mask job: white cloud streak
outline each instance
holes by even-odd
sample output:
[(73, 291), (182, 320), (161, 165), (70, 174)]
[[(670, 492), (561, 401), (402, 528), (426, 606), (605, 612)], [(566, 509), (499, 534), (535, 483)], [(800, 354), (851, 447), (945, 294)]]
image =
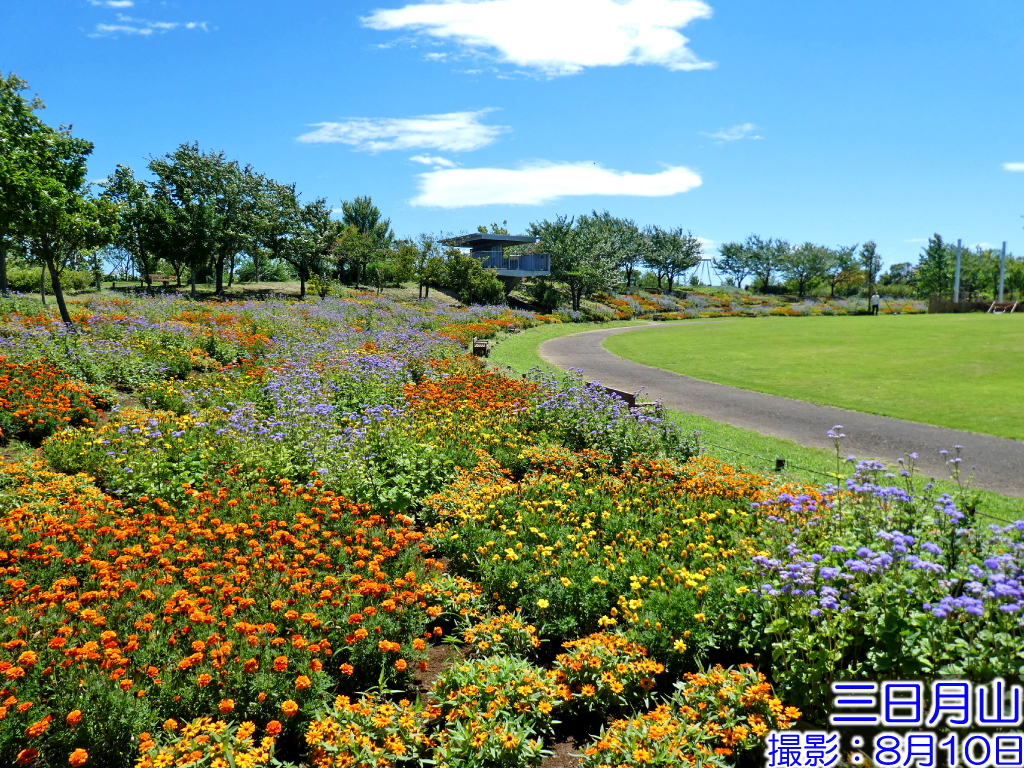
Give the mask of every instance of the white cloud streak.
[(687, 47), (689, 40), (677, 31), (697, 19), (709, 18), (713, 10), (701, 0), (446, 0), (405, 5), (397, 9), (381, 9), (362, 19), (365, 26), (382, 31), (411, 30), (436, 38), (447, 40), (474, 51), (493, 51), (501, 61), (541, 72), (549, 76), (575, 74), (590, 66), (657, 65), (679, 71), (713, 68), (713, 64), (702, 61)]
[(1024, 163), (1020, 162), (1008, 162), (1003, 164), (1003, 170), (1011, 172), (1024, 172)]
[(761, 139), (762, 137), (756, 134), (757, 126), (749, 122), (722, 129), (714, 133), (705, 133), (706, 136), (716, 139), (719, 143), (732, 142), (744, 139)]
[(517, 169), (488, 168), (436, 170), (419, 175), (419, 195), (411, 201), (412, 205), (425, 207), (456, 208), (486, 205), (536, 205), (548, 203), (569, 196), (612, 195), (654, 197), (669, 196), (682, 193), (701, 185), (700, 175), (684, 167), (671, 167), (654, 174), (639, 174), (608, 169), (591, 162), (569, 163), (534, 162)]
[(439, 156), (419, 155), (408, 158), (413, 162), (419, 163), (425, 165), (429, 165), (442, 168), (455, 168), (457, 164), (452, 161)]
[(129, 8), (134, 6), (134, 0), (89, 0), (90, 4), (94, 6), (99, 6), (115, 8)]
[[(155, 21), (131, 17), (118, 13), (116, 24), (98, 23), (89, 37), (107, 37), (121, 35), (151, 36), (156, 32), (164, 33), (176, 29), (181, 29), (209, 31), (207, 22), (177, 22)], [(129, 7), (116, 4), (127, 0), (114, 0), (105, 4), (114, 7)]]
[(341, 143), (353, 146), (359, 151), (378, 152), (390, 150), (430, 149), (449, 152), (465, 152), (477, 150), (494, 143), (500, 134), (510, 129), (505, 126), (492, 126), (481, 124), (480, 119), (491, 110), (480, 110), (421, 116), (412, 118), (354, 118), (339, 122), (325, 122), (312, 125), (315, 130), (298, 137), (298, 141), (305, 143)]

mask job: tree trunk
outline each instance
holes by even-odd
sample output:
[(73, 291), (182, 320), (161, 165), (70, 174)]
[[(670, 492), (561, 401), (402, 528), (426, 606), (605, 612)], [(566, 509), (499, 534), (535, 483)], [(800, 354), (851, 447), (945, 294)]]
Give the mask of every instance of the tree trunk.
[(56, 299), (62, 320), (70, 333), (75, 332), (64, 298), (63, 291), (60, 282), (60, 277), (53, 259), (49, 254), (44, 254), (45, 264), (50, 274), (52, 286), (52, 290)]
[(233, 283), (233, 274), (235, 267), (236, 254), (232, 253), (230, 260), (229, 266), (228, 279), (228, 288), (232, 287)]
[(44, 306), (46, 305), (45, 282), (45, 278), (46, 268), (45, 264), (41, 267), (40, 281), (40, 285), (41, 301)]
[(218, 295), (223, 295), (224, 291), (223, 280), (223, 275), (225, 263), (225, 258), (223, 254), (218, 254), (216, 262), (216, 280), (215, 293)]
[(191, 286), (191, 297), (194, 301), (197, 297), (196, 284), (196, 269), (193, 267), (190, 268)]
[(425, 293), (425, 299), (429, 299), (429, 294), (430, 286), (428, 282), (425, 287), (426, 288)]
[(181, 272), (180, 267), (175, 270), (176, 282), (178, 288), (182, 287), (181, 286)]
[(418, 300), (422, 301), (423, 299), (423, 284), (421, 281), (418, 286)]

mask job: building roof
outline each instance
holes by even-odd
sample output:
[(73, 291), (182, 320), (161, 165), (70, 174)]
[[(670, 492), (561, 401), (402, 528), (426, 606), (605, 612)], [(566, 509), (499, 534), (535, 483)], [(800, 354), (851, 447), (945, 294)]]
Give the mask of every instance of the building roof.
[(495, 246), (503, 247), (518, 244), (539, 242), (539, 237), (523, 235), (509, 235), (478, 233), (462, 235), (441, 240), (439, 242), (444, 245), (477, 249), (483, 249)]

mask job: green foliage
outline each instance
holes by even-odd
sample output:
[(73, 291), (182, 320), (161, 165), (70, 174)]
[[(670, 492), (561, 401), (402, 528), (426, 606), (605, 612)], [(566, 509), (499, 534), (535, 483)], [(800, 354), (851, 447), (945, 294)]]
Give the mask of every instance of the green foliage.
[(668, 292), (671, 293), (675, 279), (680, 275), (699, 264), (702, 256), (702, 247), (699, 240), (690, 233), (683, 234), (682, 228), (666, 229), (654, 225), (644, 230), (643, 263), (653, 271), (657, 280), (658, 290), (662, 289), (662, 280), (666, 279)]
[[(38, 294), (40, 286), (41, 268), (10, 268), (7, 273), (9, 290), (27, 294)], [(94, 274), (89, 271), (67, 269), (60, 275), (61, 288), (72, 291), (78, 291), (90, 288), (94, 283)], [(48, 293), (52, 293), (53, 285), (51, 277), (47, 270), (44, 277), (44, 283)]]
[(562, 300), (562, 295), (551, 282), (543, 278), (538, 278), (529, 282), (525, 287), (526, 292), (533, 304), (541, 314), (549, 314), (557, 309)]
[(505, 303), (504, 289), (495, 272), (484, 268), (479, 260), (469, 255), (453, 249), (448, 255), (444, 265), (443, 285), (456, 293), (463, 304), (493, 305)]
[(929, 240), (928, 246), (924, 249), (917, 266), (918, 289), (920, 294), (927, 297), (934, 295), (938, 296), (951, 295), (953, 287), (953, 274), (955, 266), (955, 247), (945, 243), (940, 234), (935, 234)]
[(583, 299), (611, 286), (616, 277), (615, 232), (606, 215), (583, 216), (576, 218), (559, 216), (553, 221), (544, 220), (530, 224), (530, 234), (539, 237), (538, 249), (542, 252), (548, 252), (551, 257), (551, 279), (567, 286), (573, 311), (579, 311)]

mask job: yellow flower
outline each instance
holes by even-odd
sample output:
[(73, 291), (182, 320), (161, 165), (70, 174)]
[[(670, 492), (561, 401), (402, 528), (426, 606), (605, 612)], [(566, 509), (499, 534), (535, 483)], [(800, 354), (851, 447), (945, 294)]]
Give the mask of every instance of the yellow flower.
[(675, 641), (674, 646), (675, 651), (679, 653), (684, 653), (687, 648), (685, 641), (681, 639)]
[(537, 605), (543, 610), (548, 608), (550, 604), (546, 599), (541, 598), (537, 601)]

